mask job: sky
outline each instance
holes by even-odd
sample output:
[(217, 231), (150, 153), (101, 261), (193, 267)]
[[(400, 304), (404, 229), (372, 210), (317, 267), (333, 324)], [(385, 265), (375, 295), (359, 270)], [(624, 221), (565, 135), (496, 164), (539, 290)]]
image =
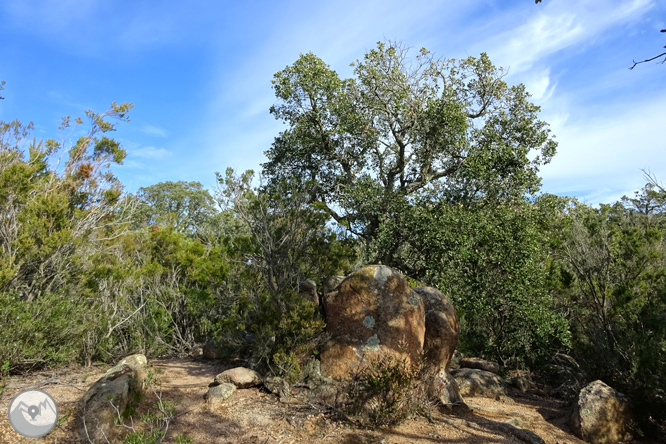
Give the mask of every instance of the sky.
[(665, 89), (666, 65), (653, 61), (628, 69), (633, 63), (662, 53), (666, 38), (666, 2), (658, 0), (545, 0), (536, 6), (533, 0), (348, 1), (316, 2), (309, 1), (267, 2), (186, 1), (4, 0), (0, 3), (0, 80), (7, 81), (0, 102), (0, 121), (34, 122), (34, 136), (39, 139), (68, 137), (57, 130), (63, 116), (83, 116), (86, 109), (104, 113), (112, 102), (133, 102), (129, 123), (121, 123), (113, 135), (127, 151), (127, 159), (113, 170), (129, 192), (164, 181), (198, 181), (210, 190), (216, 185), (215, 174), (228, 168), (259, 171), (274, 138), (286, 127), (268, 112), (276, 101), (271, 83), (274, 73), (294, 63), (301, 53), (313, 52), (345, 78), (354, 76), (350, 65), (382, 41), (399, 41), (416, 50), (425, 47), (438, 57), (460, 59), (486, 52), (494, 64), (508, 69), (507, 84), (524, 83), (541, 109), (540, 118), (549, 123), (559, 147), (553, 161), (541, 169), (542, 192), (575, 197), (588, 204), (612, 203), (646, 185), (642, 169), (650, 171), (662, 183), (666, 182)]

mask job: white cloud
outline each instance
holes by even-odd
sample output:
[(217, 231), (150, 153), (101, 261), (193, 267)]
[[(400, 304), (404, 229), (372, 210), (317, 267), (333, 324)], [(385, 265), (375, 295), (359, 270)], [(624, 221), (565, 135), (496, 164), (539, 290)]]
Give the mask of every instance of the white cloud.
[(589, 108), (587, 112), (578, 112), (574, 118), (557, 127), (555, 133), (559, 143), (558, 152), (550, 164), (542, 168), (544, 183), (543, 191), (559, 194), (573, 193), (578, 196), (586, 196), (590, 202), (610, 203), (641, 188), (645, 182), (641, 169), (649, 169), (659, 178), (666, 178), (666, 164), (662, 161), (666, 147), (660, 133), (663, 126), (663, 104), (666, 99), (666, 94), (662, 94), (642, 102), (617, 103), (611, 106)]
[(168, 136), (168, 134), (166, 130), (160, 127), (148, 124), (144, 124), (138, 129), (142, 132), (148, 135), (160, 137), (164, 138)]
[(637, 19), (654, 6), (654, 0), (562, 0), (545, 3), (538, 13), (531, 15), (527, 22), (519, 26), (515, 20), (503, 20), (502, 22), (508, 29), (481, 42), (476, 46), (488, 51), (492, 59), (501, 66), (510, 67), (512, 75), (531, 68), (536, 63), (556, 52), (572, 46), (582, 48), (604, 35), (611, 29)]
[(557, 85), (558, 84), (552, 82), (549, 68), (538, 71), (532, 72), (525, 76), (523, 82), (526, 86), (527, 90), (532, 94), (534, 101), (540, 102), (544, 102), (549, 100), (553, 94)]
[(167, 150), (163, 148), (158, 148), (151, 146), (143, 147), (137, 149), (133, 149), (128, 152), (128, 156), (133, 157), (137, 157), (147, 159), (164, 159), (172, 154)]

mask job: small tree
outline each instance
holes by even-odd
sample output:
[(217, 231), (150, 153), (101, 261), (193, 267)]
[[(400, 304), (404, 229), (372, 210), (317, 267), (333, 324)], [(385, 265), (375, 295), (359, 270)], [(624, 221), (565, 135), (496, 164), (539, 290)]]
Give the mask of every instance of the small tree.
[(223, 325), (225, 341), (239, 350), (249, 351), (256, 363), (284, 368), (289, 372), (297, 367), (304, 353), (314, 348), (313, 338), (323, 331), (323, 323), (315, 306), (298, 296), (299, 283), (309, 278), (320, 284), (328, 277), (348, 267), (348, 259), (354, 254), (350, 249), (338, 241), (335, 234), (325, 225), (329, 217), (325, 211), (308, 203), (309, 193), (297, 189), (284, 182), (267, 191), (252, 187), (254, 172), (248, 171), (237, 177), (229, 167), (224, 176), (217, 174), (220, 187), (216, 196), (222, 208), (233, 212), (244, 225), (240, 235), (229, 239), (231, 253), (237, 262), (230, 281), (236, 280), (236, 288), (230, 290), (238, 295), (234, 313)]

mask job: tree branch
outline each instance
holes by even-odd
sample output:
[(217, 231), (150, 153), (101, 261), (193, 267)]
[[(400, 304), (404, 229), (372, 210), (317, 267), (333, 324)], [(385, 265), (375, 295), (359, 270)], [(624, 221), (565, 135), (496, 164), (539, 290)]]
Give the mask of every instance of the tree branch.
[[(666, 52), (664, 52), (652, 58), (637, 62), (633, 61), (633, 66), (628, 69), (632, 70), (639, 64), (644, 63), (657, 59), (666, 55)], [(666, 61), (666, 56), (663, 61), (661, 61), (661, 64), (664, 64)]]

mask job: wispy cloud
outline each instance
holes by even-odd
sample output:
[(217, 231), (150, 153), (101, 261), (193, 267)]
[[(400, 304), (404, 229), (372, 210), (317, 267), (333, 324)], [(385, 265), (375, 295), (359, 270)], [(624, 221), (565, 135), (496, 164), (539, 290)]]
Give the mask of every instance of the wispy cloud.
[(512, 74), (524, 71), (553, 53), (572, 46), (582, 48), (600, 38), (610, 29), (637, 19), (651, 9), (654, 5), (654, 0), (580, 0), (578, 1), (552, 1), (544, 5), (538, 13), (530, 15), (525, 23), (514, 28), (515, 22), (507, 20), (502, 21), (508, 29), (476, 45), (492, 54), (493, 60), (503, 66), (510, 66)]
[(168, 134), (166, 130), (160, 127), (148, 124), (144, 124), (138, 129), (145, 134), (158, 137), (165, 138), (169, 135)]
[(532, 71), (523, 77), (523, 82), (526, 86), (528, 91), (532, 94), (534, 100), (538, 102), (544, 102), (549, 100), (555, 91), (556, 85), (558, 84), (551, 79), (550, 68)]
[(666, 94), (662, 94), (641, 102), (629, 103), (619, 103), (605, 107), (598, 106), (585, 113), (581, 113), (560, 127), (554, 124), (559, 144), (558, 153), (550, 164), (542, 169), (545, 191), (561, 194), (574, 193), (589, 196), (591, 201), (610, 203), (625, 194), (630, 194), (644, 185), (643, 175), (640, 170), (648, 168), (659, 178), (666, 178), (666, 163), (655, 161), (663, 157), (663, 143), (658, 132), (663, 124), (663, 104), (666, 99)]
[(159, 159), (163, 159), (170, 156), (171, 154), (169, 151), (163, 148), (157, 148), (152, 146), (149, 146), (136, 149), (133, 149), (127, 154), (131, 157), (136, 157), (146, 159), (152, 159), (154, 160)]

